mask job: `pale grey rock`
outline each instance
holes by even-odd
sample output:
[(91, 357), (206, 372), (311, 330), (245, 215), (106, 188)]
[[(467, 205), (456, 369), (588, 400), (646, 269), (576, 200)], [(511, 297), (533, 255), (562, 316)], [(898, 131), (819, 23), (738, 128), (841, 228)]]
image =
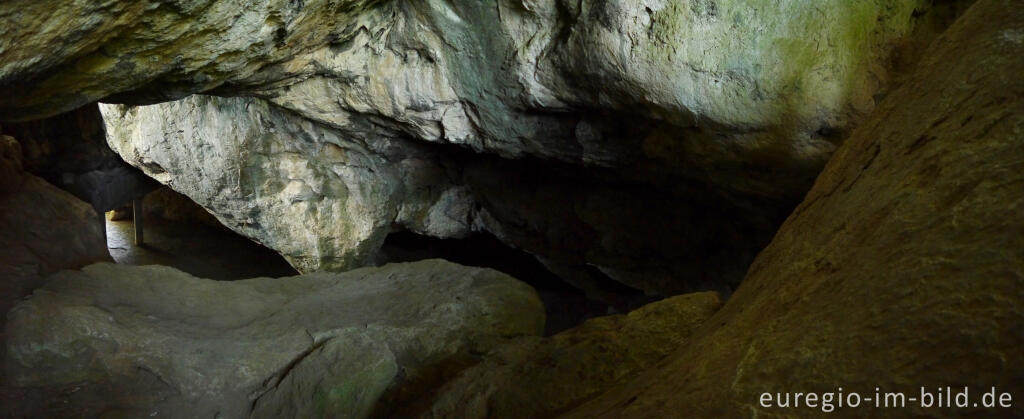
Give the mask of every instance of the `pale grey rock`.
[[(418, 139), (459, 145), (507, 157), (529, 155), (594, 166), (663, 169), (752, 194), (800, 193), (851, 123), (870, 110), (888, 75), (886, 63), (893, 43), (911, 34), (917, 12), (929, 9), (928, 0), (821, 1), (787, 0), (763, 11), (741, 0), (568, 2), (480, 1), (270, 1), (251, 6), (244, 1), (180, 1), (171, 6), (148, 0), (100, 4), (65, 4), (55, 20), (49, 7), (21, 1), (0, 5), (0, 14), (16, 24), (7, 27), (0, 70), (2, 119), (30, 118), (96, 100), (150, 104), (202, 91), (263, 96), (306, 117), (340, 128), (361, 130), (358, 120), (368, 120)], [(735, 168), (750, 166), (765, 170), (763, 176), (738, 175)], [(43, 56), (35, 43), (52, 43)]]
[(105, 1), (79, 0), (57, 3), (28, 0), (12, 0), (0, 5), (0, 56), (0, 85), (4, 85), (0, 119), (29, 119), (52, 115), (122, 92), (128, 92), (136, 100), (162, 101), (217, 87), (226, 83), (266, 85), (288, 76), (315, 72), (305, 54), (332, 41), (343, 40), (360, 26), (354, 19), (380, 0), (279, 0), (261, 1), (239, 0), (149, 0)]
[(225, 283), (196, 278), (171, 268), (156, 266), (138, 267), (98, 264), (52, 276), (46, 286), (10, 312), (8, 328), (6, 371), (13, 385), (40, 388), (67, 385), (80, 386), (71, 400), (87, 415), (120, 414), (129, 416), (214, 417), (365, 417), (385, 391), (400, 391), (407, 384), (429, 384), (447, 372), (442, 367), (510, 337), (540, 334), (545, 318), (540, 301), (530, 287), (494, 270), (464, 267), (439, 260), (427, 261), (356, 270), (340, 274), (316, 274), (274, 279), (265, 277)]
[(671, 294), (695, 288), (721, 288), (740, 276), (760, 245), (769, 240), (774, 222), (784, 214), (770, 208), (744, 208), (708, 190), (685, 185), (658, 187), (622, 180), (616, 173), (580, 171), (576, 166), (490, 157), (458, 148), (409, 140), (403, 134), (368, 124), (363, 132), (347, 132), (303, 118), (261, 99), (194, 96), (177, 102), (139, 107), (103, 105), (111, 147), (132, 164), (206, 208), (226, 226), (279, 252), (300, 271), (343, 270), (374, 263), (380, 247), (389, 232), (408, 231), (444, 238), (456, 238), (479, 232), (492, 234), (511, 246), (542, 256), (545, 264), (595, 297), (608, 294), (601, 284), (610, 278), (653, 294)]
[(784, 0), (764, 9), (743, 0), (639, 1), (306, 1), (184, 0), (171, 3), (139, 0), (113, 3), (72, 2), (57, 9), (21, 0), (0, 4), (0, 16), (13, 22), (0, 37), (0, 120), (34, 118), (100, 99), (111, 103), (145, 104), (182, 98), (192, 93), (258, 97), (274, 105), (252, 100), (190, 98), (152, 110), (106, 111), (113, 144), (126, 159), (205, 206), (228, 226), (281, 252), (300, 270), (344, 269), (369, 263), (388, 231), (410, 230), (438, 237), (459, 237), (482, 230), (512, 245), (543, 257), (559, 271), (576, 270), (584, 289), (609, 277), (649, 293), (668, 294), (717, 283), (723, 291), (738, 281), (756, 252), (804, 192), (849, 127), (870, 110), (887, 85), (890, 50), (909, 36), (931, 0)]
[[(455, 144), (506, 157), (529, 155), (584, 165), (681, 174), (734, 191), (770, 196), (804, 190), (802, 185), (823, 164), (852, 124), (874, 107), (874, 96), (886, 88), (889, 53), (896, 42), (910, 35), (918, 13), (929, 10), (931, 1), (787, 1), (774, 4), (770, 10), (759, 10), (747, 1), (704, 1), (672, 2), (650, 0), (590, 2), (392, 2), (359, 19), (364, 28), (340, 45), (321, 49), (309, 56), (318, 72), (284, 86), (256, 88), (254, 92), (306, 117), (337, 127), (358, 129), (352, 120), (369, 119), (418, 139)], [(764, 168), (764, 176), (747, 176), (739, 167)]]
[(322, 269), (346, 269), (370, 263), (387, 234), (396, 226), (437, 235), (453, 236), (469, 233), (469, 213), (473, 209), (463, 193), (449, 183), (445, 172), (432, 154), (418, 151), (415, 145), (391, 144), (385, 137), (369, 135), (364, 139), (351, 138), (255, 99), (194, 96), (181, 101), (145, 107), (125, 108), (104, 105), (111, 147), (150, 176), (184, 194), (214, 214), (225, 225), (278, 251), (300, 271), (310, 272)]
[[(154, 107), (104, 108), (112, 147), (130, 162), (204, 206), (229, 227), (282, 253), (300, 271), (346, 269), (371, 263), (388, 232), (406, 230), (446, 238), (487, 231), (512, 246), (537, 255), (593, 295), (604, 294), (599, 283), (609, 278), (652, 294), (671, 294), (699, 288), (729, 291), (804, 192), (846, 131), (871, 108), (887, 86), (889, 51), (909, 36), (931, 1), (784, 1), (762, 11), (742, 1), (666, 1), (546, 2), (496, 0), (358, 3), (334, 18), (324, 45), (305, 44), (288, 58), (251, 71), (225, 72), (208, 84), (176, 82), (194, 73), (187, 65), (161, 74), (176, 80), (172, 87), (148, 80), (146, 89), (170, 93), (158, 101), (198, 92), (260, 97), (256, 99), (192, 97)], [(299, 3), (291, 15), (311, 20), (328, 18), (310, 14), (318, 2)], [(136, 91), (104, 99), (135, 104), (154, 101)], [(245, 50), (236, 62), (265, 63), (265, 55)], [(227, 65), (236, 61), (210, 57), (210, 64)], [(163, 47), (160, 60), (184, 42)], [(285, 39), (300, 34), (285, 24)]]

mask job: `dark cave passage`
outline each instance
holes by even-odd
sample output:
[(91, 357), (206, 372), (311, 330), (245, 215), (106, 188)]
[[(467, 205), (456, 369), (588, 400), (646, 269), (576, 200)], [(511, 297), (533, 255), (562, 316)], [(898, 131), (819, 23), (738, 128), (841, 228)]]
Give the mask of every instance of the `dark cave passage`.
[(235, 280), (259, 277), (280, 277), (298, 275), (297, 271), (279, 254), (218, 224), (215, 219), (186, 197), (167, 188), (162, 188), (152, 193), (143, 201), (146, 212), (144, 219), (145, 242), (141, 245), (135, 244), (133, 220), (128, 216), (130, 211), (109, 211), (104, 218), (108, 250), (117, 264), (136, 265), (163, 265), (175, 268), (197, 277), (218, 280)]
[(590, 298), (581, 290), (573, 286), (552, 272), (528, 252), (508, 246), (490, 234), (480, 233), (461, 239), (441, 239), (409, 232), (397, 232), (389, 235), (379, 253), (378, 265), (397, 262), (408, 262), (436, 258), (443, 259), (463, 265), (489, 268), (505, 273), (534, 287), (545, 306), (547, 318), (545, 334), (550, 335), (575, 326), (590, 318), (617, 313), (624, 313), (657, 299), (645, 295), (640, 291), (618, 283), (603, 275), (595, 268), (589, 269), (592, 277), (605, 279), (599, 283), (611, 295), (615, 296), (615, 301), (601, 301)]
[[(143, 200), (145, 209), (144, 228), (145, 241), (141, 246), (134, 242), (135, 227), (129, 207), (108, 212), (104, 217), (108, 251), (117, 264), (134, 265), (163, 265), (173, 267), (197, 277), (218, 280), (236, 280), (259, 277), (285, 277), (299, 274), (284, 258), (274, 251), (221, 225), (216, 219), (187, 197), (164, 187), (151, 193)], [(586, 273), (602, 290), (602, 299), (593, 298), (549, 269), (530, 253), (508, 246), (490, 234), (480, 233), (461, 239), (441, 239), (409, 232), (396, 232), (388, 236), (378, 255), (377, 265), (398, 262), (409, 262), (439, 258), (467, 266), (490, 268), (507, 274), (532, 286), (541, 298), (547, 315), (545, 334), (551, 335), (578, 325), (588, 319), (615, 313), (625, 313), (661, 298), (647, 296), (641, 291), (614, 281), (595, 267), (586, 266)]]

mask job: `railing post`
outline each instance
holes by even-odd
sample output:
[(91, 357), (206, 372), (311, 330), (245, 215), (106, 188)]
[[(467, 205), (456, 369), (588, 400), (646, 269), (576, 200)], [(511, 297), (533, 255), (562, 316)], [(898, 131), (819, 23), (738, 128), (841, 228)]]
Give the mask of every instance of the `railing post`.
[(144, 197), (141, 197), (132, 201), (134, 234), (134, 240), (136, 245), (144, 245), (144, 238), (143, 234), (144, 226), (143, 203)]

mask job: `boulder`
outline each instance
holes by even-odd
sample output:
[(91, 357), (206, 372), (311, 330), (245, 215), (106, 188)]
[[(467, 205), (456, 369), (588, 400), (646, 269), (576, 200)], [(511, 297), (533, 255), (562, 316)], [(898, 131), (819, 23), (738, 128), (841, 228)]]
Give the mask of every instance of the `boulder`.
[(53, 186), (42, 179), (24, 172), (22, 165), (22, 153), (20, 145), (13, 137), (0, 135), (0, 250), (0, 300), (0, 314), (4, 314), (20, 299), (42, 284), (43, 278), (61, 269), (76, 269), (92, 263), (111, 260), (106, 244), (103, 222), (90, 206), (64, 191)]
[(372, 412), (378, 399), (392, 393), (403, 394), (434, 385), (466, 363), (472, 353), (482, 353), (505, 338), (539, 334), (543, 331), (544, 309), (531, 287), (490, 269), (469, 268), (436, 259), (332, 274), (324, 273), (282, 278), (259, 278), (230, 282), (200, 279), (168, 267), (101, 264), (56, 274), (29, 299), (13, 309), (9, 315), (6, 370), (13, 385), (53, 393), (54, 388), (76, 387), (56, 406), (88, 416), (108, 414), (135, 417), (159, 415), (178, 417), (364, 417)]
[[(144, 203), (146, 217), (156, 217), (163, 220), (178, 222), (185, 222), (202, 225), (216, 229), (226, 229), (223, 225), (210, 213), (187, 197), (167, 187), (160, 187), (145, 196)], [(132, 215), (128, 210), (124, 219), (131, 219)]]
[(388, 234), (401, 230), (441, 238), (462, 238), (476, 232), (488, 232), (513, 247), (544, 257), (544, 263), (579, 286), (600, 295), (605, 283), (619, 283), (654, 294), (668, 295), (692, 289), (724, 289), (737, 281), (759, 247), (765, 244), (782, 215), (778, 201), (760, 200), (757, 206), (741, 206), (708, 189), (687, 184), (666, 189), (624, 179), (609, 171), (586, 171), (564, 164), (527, 160), (509, 160), (387, 134), (358, 134), (313, 122), (260, 99), (195, 96), (177, 102), (141, 107), (102, 106), (112, 148), (132, 164), (206, 208), (226, 226), (279, 252), (299, 271), (342, 270), (372, 264)]
[[(905, 39), (928, 38), (915, 30), (933, 11), (930, 0), (780, 0), (767, 7), (739, 0), (479, 1), (283, 1), (137, 0), (98, 5), (80, 1), (52, 7), (21, 0), (0, 4), (0, 18), (10, 22), (0, 40), (0, 121), (37, 118), (98, 100), (129, 105), (179, 101), (136, 110), (111, 108), (104, 111), (116, 147), (130, 163), (165, 181), (215, 214), (225, 225), (282, 253), (301, 271), (348, 269), (366, 264), (390, 230), (408, 230), (446, 239), (485, 230), (512, 246), (537, 255), (595, 296), (608, 292), (600, 284), (612, 280), (651, 294), (668, 295), (696, 289), (733, 290), (756, 253), (797, 203), (836, 146), (887, 90), (892, 53)], [(193, 93), (229, 96), (225, 99), (186, 97)]]
[[(754, 263), (740, 288), (711, 320), (662, 364), (572, 411), (567, 417), (788, 417), (821, 415), (833, 409), (843, 417), (940, 417), (1023, 416), (1024, 406), (1018, 399), (1024, 392), (1024, 197), (1024, 23), (1024, 9), (1010, 0), (980, 0), (928, 50), (917, 72), (881, 103), (878, 109), (837, 152), (805, 199)], [(839, 407), (838, 398), (854, 392), (877, 399), (876, 391), (900, 393), (906, 398), (906, 408), (876, 408), (865, 399), (859, 408)], [(948, 386), (957, 394), (968, 387), (971, 405), (955, 408), (922, 407), (922, 388), (934, 397)], [(820, 398), (811, 406), (780, 408), (774, 400), (788, 392), (830, 394), (830, 407)], [(994, 389), (996, 399), (1009, 392), (1012, 406), (983, 409), (982, 395)]]
[(601, 393), (616, 384), (630, 380), (647, 368), (656, 364), (676, 348), (683, 345), (693, 332), (709, 318), (721, 305), (718, 295), (712, 291), (678, 296), (649, 304), (626, 315), (609, 316), (592, 319), (577, 327), (546, 338), (522, 338), (514, 342), (500, 345), (479, 364), (460, 373), (419, 405), (410, 403), (408, 410), (429, 406), (422, 411), (398, 411), (400, 417), (521, 418), (551, 417)]

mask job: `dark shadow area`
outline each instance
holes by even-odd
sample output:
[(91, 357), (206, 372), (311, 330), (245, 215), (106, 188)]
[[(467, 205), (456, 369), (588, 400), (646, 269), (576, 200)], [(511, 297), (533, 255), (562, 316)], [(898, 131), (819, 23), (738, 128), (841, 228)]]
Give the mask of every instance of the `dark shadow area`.
[(445, 259), (462, 265), (489, 268), (505, 273), (534, 287), (544, 304), (547, 317), (545, 334), (550, 335), (575, 326), (590, 318), (617, 313), (624, 313), (653, 300), (638, 290), (628, 287), (606, 277), (601, 283), (607, 285), (617, 298), (610, 302), (591, 299), (581, 290), (571, 285), (549, 270), (531, 254), (506, 245), (490, 234), (479, 233), (462, 239), (440, 239), (408, 232), (397, 232), (389, 235), (379, 253), (378, 264), (415, 261), (434, 258)]
[(278, 277), (298, 275), (297, 271), (281, 256), (272, 250), (261, 245), (226, 228), (211, 225), (209, 221), (190, 217), (171, 220), (158, 216), (147, 210), (149, 216), (144, 219), (145, 240), (143, 245), (136, 245), (134, 241), (134, 223), (131, 219), (116, 221), (106, 220), (107, 245), (111, 255), (117, 263), (129, 265), (150, 265), (155, 264), (169, 266), (198, 277), (219, 280), (235, 280), (259, 277)]

